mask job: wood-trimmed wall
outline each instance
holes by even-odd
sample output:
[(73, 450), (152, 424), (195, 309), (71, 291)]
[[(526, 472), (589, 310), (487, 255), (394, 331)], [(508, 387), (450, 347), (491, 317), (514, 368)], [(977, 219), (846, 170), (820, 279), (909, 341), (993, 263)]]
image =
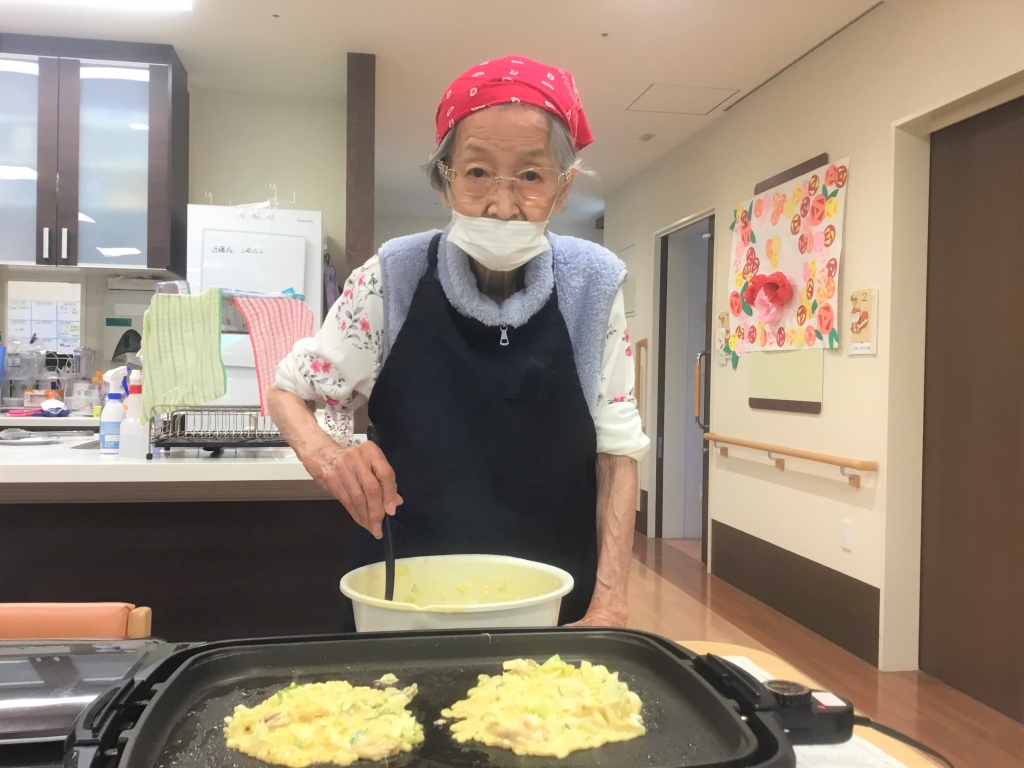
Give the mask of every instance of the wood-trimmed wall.
[(880, 589), (715, 520), (712, 524), (712, 573), (875, 666), (878, 658)]

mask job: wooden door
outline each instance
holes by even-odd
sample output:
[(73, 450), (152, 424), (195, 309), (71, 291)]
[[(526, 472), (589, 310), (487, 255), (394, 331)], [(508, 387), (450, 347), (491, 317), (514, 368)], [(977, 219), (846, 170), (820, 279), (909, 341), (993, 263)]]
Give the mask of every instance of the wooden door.
[(1019, 99), (939, 131), (932, 135), (931, 150), (923, 479), (920, 668), (1015, 719), (1024, 721), (1024, 320), (1020, 317), (1024, 284), (1024, 99)]

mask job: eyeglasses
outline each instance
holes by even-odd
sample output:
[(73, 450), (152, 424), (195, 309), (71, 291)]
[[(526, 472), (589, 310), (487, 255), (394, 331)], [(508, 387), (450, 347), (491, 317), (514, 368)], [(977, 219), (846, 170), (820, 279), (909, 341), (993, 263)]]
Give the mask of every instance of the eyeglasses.
[(448, 166), (442, 161), (437, 161), (437, 167), (446, 180), (452, 184), (457, 178), (461, 180), (461, 191), (473, 198), (487, 197), (501, 182), (508, 182), (511, 193), (528, 200), (541, 200), (552, 196), (572, 179), (573, 170), (561, 172), (551, 168), (528, 168), (510, 177), (501, 176), (494, 169), (478, 164), (467, 164), (456, 168)]

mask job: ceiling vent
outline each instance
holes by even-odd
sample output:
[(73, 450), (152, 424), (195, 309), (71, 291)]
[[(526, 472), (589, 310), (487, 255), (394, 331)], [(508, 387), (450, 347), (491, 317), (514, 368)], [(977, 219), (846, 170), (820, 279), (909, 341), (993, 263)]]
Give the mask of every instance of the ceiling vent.
[(737, 93), (739, 89), (652, 84), (627, 108), (628, 111), (696, 115), (705, 115), (709, 114)]

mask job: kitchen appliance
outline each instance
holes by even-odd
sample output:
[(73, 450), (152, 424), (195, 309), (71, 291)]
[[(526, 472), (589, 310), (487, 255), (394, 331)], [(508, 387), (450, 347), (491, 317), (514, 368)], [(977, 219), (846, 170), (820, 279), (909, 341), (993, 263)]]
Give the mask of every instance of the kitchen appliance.
[[(388, 671), (398, 676), (401, 686), (416, 682), (420, 691), (409, 707), (424, 726), (425, 741), (411, 752), (387, 761), (408, 768), (468, 768), (472, 766), (516, 766), (522, 768), (594, 766), (680, 768), (684, 766), (793, 768), (797, 761), (780, 723), (772, 696), (753, 677), (713, 657), (700, 657), (660, 637), (630, 630), (560, 629), (397, 633), (228, 641), (183, 649), (107, 692), (80, 716), (65, 764), (85, 768), (181, 768), (210, 765), (263, 766), (261, 762), (225, 748), (222, 720), (239, 704), (253, 705), (288, 684), (344, 678), (354, 685), (369, 685)], [(641, 697), (647, 734), (640, 738), (571, 754), (566, 759), (519, 757), (508, 750), (454, 742), (446, 724), (436, 724), (441, 709), (464, 697), (481, 673), (498, 674), (504, 660), (523, 657), (545, 660), (556, 653), (574, 664), (584, 659), (610, 667)]]
[[(317, 327), (322, 319), (322, 272), (321, 267), (322, 225), (320, 212), (273, 208), (257, 208), (203, 205), (188, 205), (187, 279), (191, 294), (198, 294), (210, 287), (221, 287), (228, 295), (279, 294), (290, 289), (312, 308)], [(213, 402), (222, 405), (259, 405), (259, 392), (252, 346), (247, 333), (229, 332), (221, 335), (221, 352), (227, 375), (227, 394)]]

